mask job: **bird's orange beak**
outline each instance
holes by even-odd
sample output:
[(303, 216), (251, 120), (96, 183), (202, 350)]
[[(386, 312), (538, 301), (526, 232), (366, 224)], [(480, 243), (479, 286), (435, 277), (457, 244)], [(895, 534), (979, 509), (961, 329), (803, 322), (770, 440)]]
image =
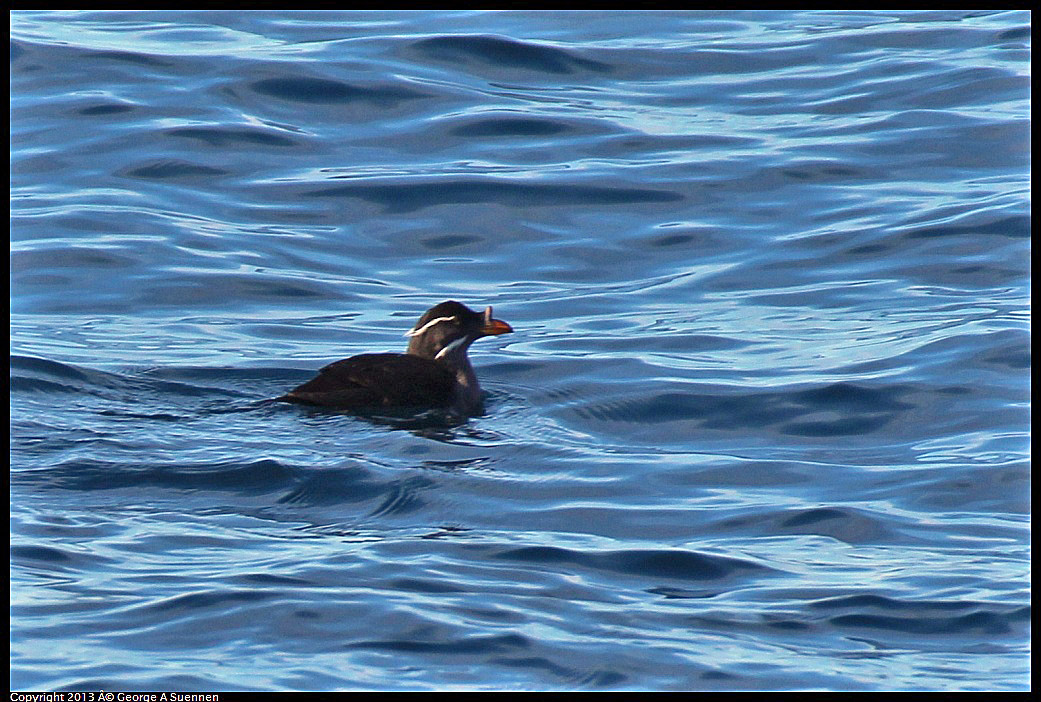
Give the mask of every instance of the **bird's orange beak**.
[(492, 309), (490, 305), (484, 312), (484, 325), (481, 330), (483, 335), (499, 335), (513, 332), (512, 327), (504, 321), (492, 318)]

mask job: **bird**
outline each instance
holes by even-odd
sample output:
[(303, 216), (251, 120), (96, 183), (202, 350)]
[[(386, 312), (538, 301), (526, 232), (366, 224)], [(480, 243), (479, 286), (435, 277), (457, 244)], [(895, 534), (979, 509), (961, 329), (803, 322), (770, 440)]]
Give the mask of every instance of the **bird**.
[(482, 394), (476, 375), (467, 355), (470, 345), (479, 338), (513, 333), (512, 327), (504, 321), (493, 318), (491, 305), (480, 314), (453, 299), (439, 303), (425, 312), (412, 329), (404, 334), (410, 339), (406, 353), (367, 353), (334, 362), (320, 369), (316, 377), (275, 399), (279, 401), (350, 410), (385, 408), (442, 408), (468, 416), (482, 412)]

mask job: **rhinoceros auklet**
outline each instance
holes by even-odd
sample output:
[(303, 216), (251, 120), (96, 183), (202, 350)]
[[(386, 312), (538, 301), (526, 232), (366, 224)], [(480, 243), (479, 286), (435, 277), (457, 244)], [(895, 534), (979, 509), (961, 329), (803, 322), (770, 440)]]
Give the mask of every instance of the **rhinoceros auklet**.
[(428, 310), (407, 334), (410, 339), (406, 354), (390, 353), (361, 354), (324, 366), (316, 377), (276, 400), (345, 409), (389, 407), (444, 407), (467, 415), (479, 412), (481, 407), (481, 389), (467, 355), (468, 347), (480, 337), (510, 333), (514, 330), (507, 323), (493, 318), (490, 306), (480, 314), (455, 301), (445, 301)]

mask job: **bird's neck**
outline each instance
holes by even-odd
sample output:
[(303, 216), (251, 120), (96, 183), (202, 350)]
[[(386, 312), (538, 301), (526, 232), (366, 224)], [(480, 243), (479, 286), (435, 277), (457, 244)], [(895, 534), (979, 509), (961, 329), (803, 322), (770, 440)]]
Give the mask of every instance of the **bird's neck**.
[(436, 353), (436, 349), (432, 349), (425, 345), (420, 337), (416, 336), (411, 339), (408, 346), (407, 354), (429, 359), (433, 359)]
[(457, 349), (449, 349), (449, 352), (441, 355), (436, 360), (453, 372), (457, 382), (456, 392), (458, 405), (465, 410), (469, 411), (479, 407), (481, 402), (481, 391), (476, 374), (467, 355), (467, 344)]

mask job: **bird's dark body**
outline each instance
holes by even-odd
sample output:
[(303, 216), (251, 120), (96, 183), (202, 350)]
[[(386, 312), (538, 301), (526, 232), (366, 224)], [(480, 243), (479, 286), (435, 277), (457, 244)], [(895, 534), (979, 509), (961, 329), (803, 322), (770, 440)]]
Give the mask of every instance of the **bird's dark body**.
[(388, 353), (360, 354), (322, 367), (317, 376), (280, 399), (301, 403), (344, 408), (392, 406), (450, 406), (455, 399), (455, 377), (451, 370), (439, 362), (407, 354)]

